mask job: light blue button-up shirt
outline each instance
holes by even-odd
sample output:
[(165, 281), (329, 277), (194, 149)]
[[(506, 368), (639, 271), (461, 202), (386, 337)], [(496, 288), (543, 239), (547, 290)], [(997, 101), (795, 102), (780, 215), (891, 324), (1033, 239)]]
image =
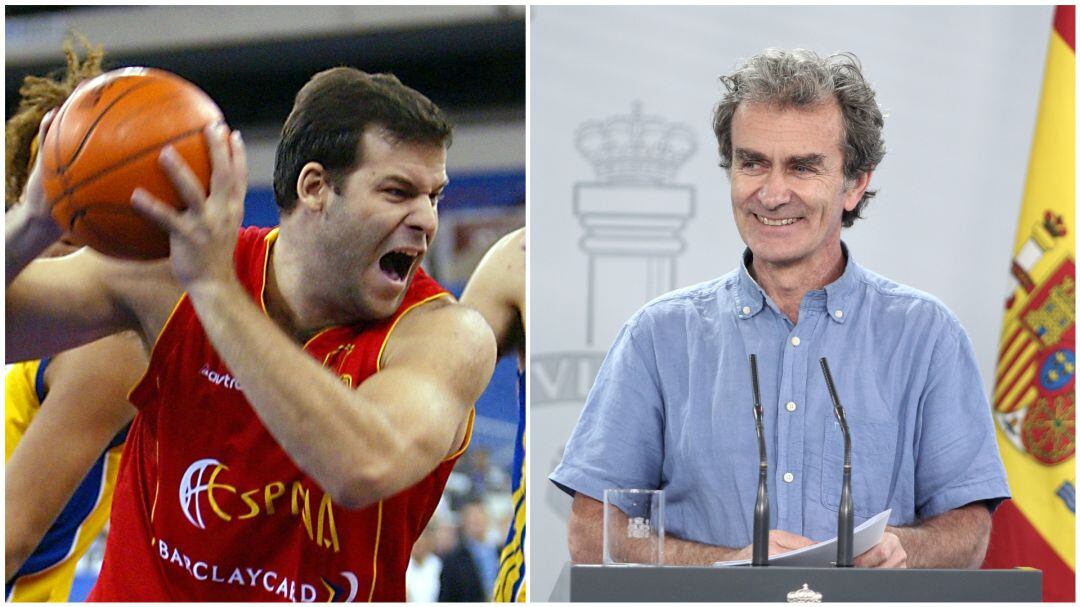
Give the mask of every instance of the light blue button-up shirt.
[(955, 317), (938, 299), (865, 270), (848, 255), (844, 274), (834, 283), (805, 295), (794, 325), (747, 273), (748, 251), (740, 268), (715, 280), (666, 294), (643, 307), (623, 327), (602, 365), (562, 461), (549, 478), (563, 489), (602, 500), (604, 488), (664, 488), (667, 531), (676, 537), (737, 548), (750, 544), (759, 459), (752, 412), (753, 397), (748, 355), (757, 354), (769, 466), (770, 526), (819, 540), (835, 537), (842, 473), (843, 441), (818, 360), (826, 356), (852, 435), (855, 524), (891, 507), (891, 525), (908, 524), (984, 499), (992, 508), (1010, 493), (996, 443), (989, 405), (968, 337)]

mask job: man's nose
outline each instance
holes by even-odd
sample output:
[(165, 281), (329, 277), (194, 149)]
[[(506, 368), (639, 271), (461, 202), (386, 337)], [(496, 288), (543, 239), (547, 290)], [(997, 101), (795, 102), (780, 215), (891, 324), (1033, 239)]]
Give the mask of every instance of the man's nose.
[(406, 220), (409, 227), (423, 232), (429, 242), (437, 230), (438, 218), (437, 206), (429, 196), (425, 195), (419, 195), (411, 202), (412, 208), (409, 215)]
[(757, 196), (759, 201), (765, 209), (774, 209), (791, 201), (791, 190), (786, 182), (785, 177), (781, 171), (771, 171), (768, 175), (765, 182), (758, 191)]

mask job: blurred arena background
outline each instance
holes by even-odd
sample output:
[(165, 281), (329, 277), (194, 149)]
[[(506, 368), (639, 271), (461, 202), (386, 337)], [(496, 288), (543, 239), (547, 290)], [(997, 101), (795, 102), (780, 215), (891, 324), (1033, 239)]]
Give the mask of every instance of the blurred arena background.
[[(451, 181), (440, 207), (440, 231), (424, 266), (445, 286), (458, 295), (476, 263), (497, 237), (525, 224), (525, 8), (496, 6), (110, 7), (9, 6), (5, 7), (6, 117), (17, 107), (19, 87), (25, 75), (42, 75), (63, 67), (62, 40), (74, 30), (106, 49), (106, 68), (139, 65), (171, 70), (202, 88), (218, 103), (231, 127), (242, 130), (248, 146), (250, 178), (245, 225), (276, 225), (277, 217), (271, 186), (274, 154), (279, 132), (299, 88), (316, 72), (343, 64), (374, 72), (390, 72), (437, 103), (457, 126), (447, 163)], [(455, 547), (460, 518), (476, 519), (492, 547), (501, 546), (510, 515), (509, 483), (516, 423), (515, 361), (504, 359), (479, 403), (472, 445), (450, 479), (433, 531), (418, 549), (444, 553)], [(81, 601), (95, 581), (104, 545), (100, 540), (81, 563), (71, 599)], [(466, 504), (478, 504), (468, 517), (458, 516)]]

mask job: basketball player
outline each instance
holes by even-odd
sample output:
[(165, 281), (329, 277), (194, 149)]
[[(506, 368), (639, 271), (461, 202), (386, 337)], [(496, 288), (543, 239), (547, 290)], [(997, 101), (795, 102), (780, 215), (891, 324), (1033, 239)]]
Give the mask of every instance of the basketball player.
[(502, 550), (493, 598), (497, 602), (526, 602), (524, 545), (526, 532), (525, 401), (524, 367), (525, 347), (525, 229), (521, 228), (503, 237), (486, 254), (472, 275), (462, 295), (462, 302), (480, 311), (495, 333), (499, 355), (514, 353), (518, 360), (518, 392), (519, 422), (515, 445), (512, 482), (513, 515), (505, 546)]
[[(136, 412), (125, 397), (146, 368), (146, 354), (134, 334), (128, 331), (50, 357), (16, 363), (5, 376), (5, 486), (5, 599), (11, 601), (68, 601), (77, 564), (107, 522), (126, 428)], [(87, 56), (80, 61), (69, 39), (64, 46), (68, 68), (61, 79), (28, 77), (20, 91), (20, 110), (6, 123), (6, 207), (10, 208), (23, 189), (36, 145), (34, 138), (43, 114), (62, 103), (79, 82), (99, 74), (103, 52), (82, 39)], [(61, 240), (45, 252), (44, 257), (61, 256), (76, 248)]]
[[(214, 124), (205, 131), (213, 168), (209, 196), (171, 146), (159, 158), (187, 209), (179, 212), (137, 189), (132, 204), (170, 233), (170, 259), (151, 263), (118, 262), (85, 250), (65, 258), (30, 263), (6, 292), (8, 356), (35, 356), (129, 328), (138, 332), (151, 352), (149, 370), (130, 396), (139, 411), (130, 429), (118, 481), (105, 560), (92, 600), (353, 600), (402, 601), (410, 548), (434, 510), (451, 469), (472, 436), (473, 404), (491, 376), (496, 351), (491, 331), (478, 313), (457, 303), (418, 267), (438, 228), (437, 202), (447, 183), (445, 164), (451, 129), (437, 106), (393, 77), (339, 67), (315, 75), (299, 92), (278, 148), (273, 187), (282, 218), (279, 229), (240, 229), (247, 183), (246, 152), (239, 133)], [(13, 227), (30, 236), (30, 253), (59, 237), (33, 175), (22, 221)]]

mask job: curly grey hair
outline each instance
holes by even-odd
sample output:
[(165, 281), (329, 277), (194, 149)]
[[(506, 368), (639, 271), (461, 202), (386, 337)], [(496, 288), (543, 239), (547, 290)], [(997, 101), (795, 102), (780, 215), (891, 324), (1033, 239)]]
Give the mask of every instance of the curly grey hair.
[[(731, 126), (734, 114), (739, 104), (745, 102), (766, 103), (798, 108), (814, 106), (835, 98), (840, 107), (844, 126), (843, 156), (845, 180), (854, 180), (862, 173), (874, 170), (886, 154), (882, 133), (884, 117), (875, 99), (875, 93), (864, 78), (858, 58), (853, 53), (837, 53), (824, 58), (811, 51), (800, 49), (790, 51), (769, 49), (748, 59), (731, 74), (719, 77), (727, 91), (714, 109), (713, 129), (718, 141), (721, 167), (730, 171), (732, 160)], [(851, 227), (876, 192), (867, 189), (853, 211), (843, 211), (843, 227)]]

